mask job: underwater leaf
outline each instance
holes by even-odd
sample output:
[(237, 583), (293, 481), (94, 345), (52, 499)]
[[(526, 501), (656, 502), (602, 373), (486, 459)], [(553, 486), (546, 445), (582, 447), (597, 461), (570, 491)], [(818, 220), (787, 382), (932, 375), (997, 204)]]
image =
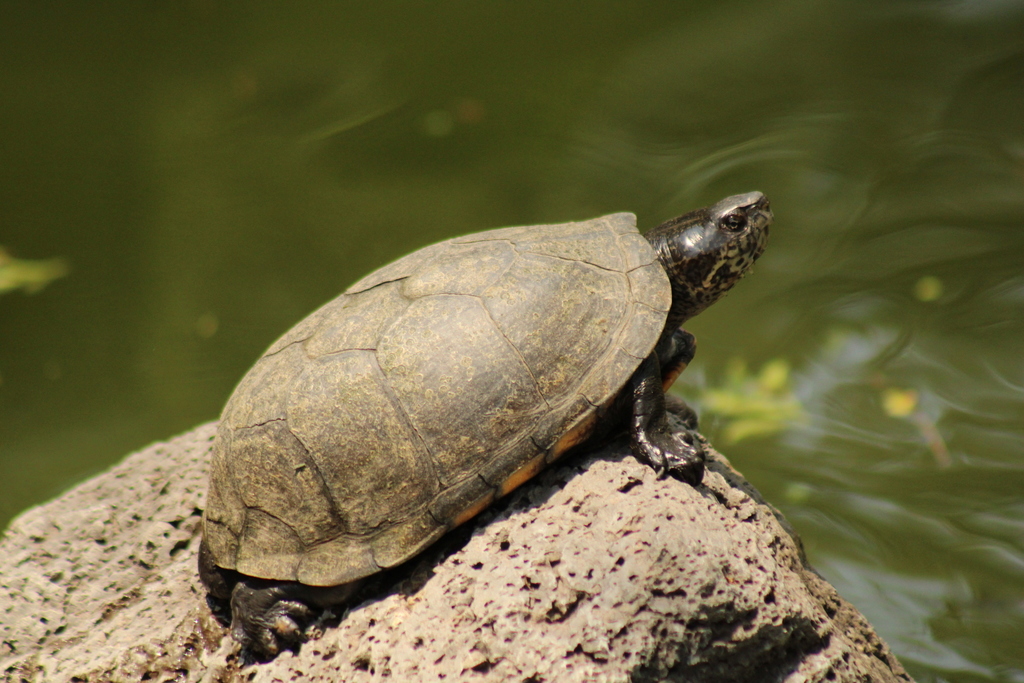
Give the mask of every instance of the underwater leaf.
[(906, 417), (913, 414), (918, 405), (918, 393), (912, 389), (901, 389), (889, 387), (882, 391), (882, 407), (887, 414), (892, 417)]
[(0, 294), (18, 289), (22, 289), (30, 294), (38, 292), (51, 282), (68, 274), (68, 264), (63, 259), (57, 258), (41, 260), (29, 260), (13, 258), (3, 247), (0, 247)]
[(728, 363), (722, 385), (705, 389), (701, 396), (701, 404), (703, 409), (724, 419), (723, 437), (727, 443), (732, 444), (748, 438), (770, 435), (785, 430), (794, 423), (805, 419), (804, 408), (792, 391), (789, 364), (785, 359), (774, 359), (765, 363), (756, 375), (752, 375), (743, 359), (733, 359)]
[(919, 300), (923, 302), (933, 302), (939, 299), (943, 293), (943, 286), (942, 282), (938, 277), (932, 276), (924, 276), (917, 281), (914, 287), (914, 296)]
[(946, 442), (933, 418), (920, 408), (920, 393), (914, 389), (905, 389), (894, 387), (883, 387), (881, 391), (882, 408), (889, 417), (908, 420), (917, 428), (933, 456), (938, 466), (943, 468), (952, 465), (952, 460)]

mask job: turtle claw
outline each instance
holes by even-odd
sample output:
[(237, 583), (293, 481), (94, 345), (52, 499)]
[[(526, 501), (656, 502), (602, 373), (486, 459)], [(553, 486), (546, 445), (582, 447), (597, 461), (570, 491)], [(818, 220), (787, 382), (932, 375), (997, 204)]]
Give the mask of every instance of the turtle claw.
[(271, 630), (280, 638), (286, 641), (292, 642), (305, 640), (305, 636), (304, 632), (298, 623), (288, 615), (284, 614), (279, 614), (274, 621)]
[(667, 471), (672, 476), (693, 486), (697, 486), (702, 482), (705, 468), (705, 453), (700, 440), (696, 438), (696, 433), (689, 431), (672, 432), (672, 436), (679, 448), (667, 451), (666, 458), (668, 464)]

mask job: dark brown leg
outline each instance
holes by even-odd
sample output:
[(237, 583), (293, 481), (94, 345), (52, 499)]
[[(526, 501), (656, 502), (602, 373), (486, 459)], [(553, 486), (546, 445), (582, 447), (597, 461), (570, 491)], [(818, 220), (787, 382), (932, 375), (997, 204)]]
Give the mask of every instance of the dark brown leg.
[[(643, 361), (632, 377), (630, 384), (633, 402), (631, 425), (631, 439), (633, 452), (638, 459), (654, 468), (660, 477), (669, 474), (696, 487), (702, 480), (704, 471), (704, 451), (696, 435), (688, 429), (678, 430), (672, 429), (666, 418), (666, 405), (659, 354), (655, 351)], [(668, 353), (670, 362), (674, 354)]]

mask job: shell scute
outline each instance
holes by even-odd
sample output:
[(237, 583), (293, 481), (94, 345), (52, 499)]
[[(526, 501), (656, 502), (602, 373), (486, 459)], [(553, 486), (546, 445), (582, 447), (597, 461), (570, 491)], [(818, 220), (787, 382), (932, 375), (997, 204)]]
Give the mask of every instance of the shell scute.
[(671, 287), (666, 273), (660, 264), (654, 263), (630, 270), (628, 274), (633, 300), (657, 311), (667, 314), (672, 302), (671, 295)]
[(375, 562), (368, 538), (343, 535), (320, 543), (307, 549), (298, 559), (295, 572), (295, 580), (307, 585), (316, 586), (333, 586), (351, 582), (376, 572), (382, 569)]
[(512, 243), (498, 240), (463, 244), (452, 244), (446, 254), (445, 268), (430, 268), (415, 272), (401, 283), (401, 293), (409, 299), (438, 294), (467, 295), (478, 296), (510, 266), (517, 256)]
[(484, 305), (501, 332), (520, 353), (536, 381), (541, 394), (548, 400), (566, 393), (606, 352), (613, 339), (611, 333), (617, 329), (627, 309), (629, 286), (627, 278), (621, 273), (607, 271), (582, 262), (524, 253), (505, 273), (498, 282), (484, 291)]
[(555, 231), (548, 235), (543, 235), (533, 239), (525, 239), (516, 243), (517, 249), (522, 253), (542, 255), (573, 262), (587, 263), (600, 268), (620, 272), (625, 269), (626, 260), (622, 252), (616, 235), (604, 221), (597, 220), (584, 223), (569, 224), (576, 229)]
[[(262, 425), (233, 430), (230, 442), (232, 456), (228, 465), (241, 500), (247, 510), (259, 510), (288, 526), (303, 545), (313, 544), (323, 537), (341, 532), (341, 521), (332, 505), (323, 481), (311, 463), (309, 454), (284, 421), (275, 420)], [(243, 527), (242, 536), (249, 531)], [(250, 523), (248, 513), (245, 524)]]
[(527, 366), (494, 324), (480, 300), (474, 297), (445, 295), (419, 298), (384, 332), (376, 355), (384, 375), (401, 400), (413, 426), (426, 444), (437, 465), (442, 486), (447, 486), (476, 472), (495, 449), (547, 410)]
[(340, 530), (350, 534), (366, 534), (382, 527), (402, 521), (413, 510), (424, 507), (438, 492), (438, 477), (429, 454), (391, 393), (371, 351), (354, 350), (307, 361), (292, 387), (287, 409), (289, 427), (308, 452), (308, 460), (324, 480), (326, 490), (319, 495), (328, 497), (340, 520)]
[(233, 428), (243, 428), (286, 418), (286, 404), (291, 382), (306, 361), (305, 355), (300, 344), (292, 344), (282, 348), (279, 352), (262, 357), (242, 379), (222, 413), (221, 422)]
[(313, 358), (354, 349), (374, 349), (383, 330), (409, 302), (401, 295), (399, 283), (389, 282), (362, 292), (343, 295), (332, 302), (332, 306), (319, 317), (317, 331), (301, 344), (307, 356)]
[(286, 580), (296, 580), (297, 569), (306, 550), (291, 526), (259, 509), (247, 508), (243, 536), (239, 539), (235, 569), (241, 573), (259, 578)]

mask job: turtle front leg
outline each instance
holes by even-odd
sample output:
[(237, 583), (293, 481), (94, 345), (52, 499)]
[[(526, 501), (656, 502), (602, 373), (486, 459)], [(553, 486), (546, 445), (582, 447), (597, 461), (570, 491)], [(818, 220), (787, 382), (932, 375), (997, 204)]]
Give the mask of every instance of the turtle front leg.
[(663, 391), (666, 395), (667, 405), (667, 410), (676, 415), (685, 423), (688, 429), (696, 431), (698, 427), (698, 418), (696, 412), (684, 401), (680, 398), (668, 395), (669, 390), (679, 376), (693, 359), (696, 349), (696, 340), (692, 334), (682, 329), (677, 329), (668, 339), (659, 344), (657, 351), (660, 365)]
[[(701, 443), (692, 429), (673, 429), (668, 422), (666, 412), (665, 386), (670, 384), (692, 358), (695, 347), (692, 335), (678, 331), (646, 358), (632, 376), (630, 383), (632, 395), (631, 444), (635, 457), (654, 468), (660, 478), (668, 474), (695, 486), (703, 480), (705, 455)], [(680, 416), (689, 427), (696, 427), (696, 414), (685, 404)], [(667, 372), (662, 374), (662, 361), (660, 357), (664, 358)]]

